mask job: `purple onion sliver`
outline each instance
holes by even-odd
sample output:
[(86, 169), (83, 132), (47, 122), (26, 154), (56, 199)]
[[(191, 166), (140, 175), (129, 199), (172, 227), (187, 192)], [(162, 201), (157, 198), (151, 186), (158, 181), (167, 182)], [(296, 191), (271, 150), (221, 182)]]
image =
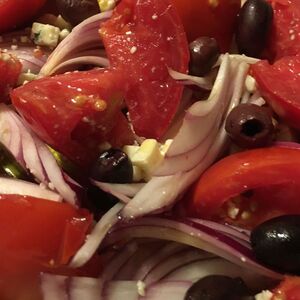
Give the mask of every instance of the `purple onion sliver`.
[(166, 282), (162, 281), (163, 282), (156, 283), (149, 287), (146, 291), (146, 295), (143, 297), (144, 296), (139, 297), (139, 300), (164, 300), (168, 299), (177, 300), (183, 300), (187, 291), (192, 284), (192, 282), (190, 281), (175, 281), (171, 282), (165, 281)]

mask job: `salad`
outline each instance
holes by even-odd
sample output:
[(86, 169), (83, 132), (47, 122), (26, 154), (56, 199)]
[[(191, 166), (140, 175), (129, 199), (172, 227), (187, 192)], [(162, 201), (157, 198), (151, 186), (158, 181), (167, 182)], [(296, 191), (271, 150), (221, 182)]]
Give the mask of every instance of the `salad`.
[(299, 203), (300, 153), (299, 135), (300, 125), (299, 84), (300, 56), (300, 4), (298, 0), (164, 0), (95, 0), (85, 1), (7, 0), (0, 2), (0, 256), (0, 299), (63, 300), (95, 299), (158, 300), (232, 299), (285, 300), (300, 299), (300, 207)]

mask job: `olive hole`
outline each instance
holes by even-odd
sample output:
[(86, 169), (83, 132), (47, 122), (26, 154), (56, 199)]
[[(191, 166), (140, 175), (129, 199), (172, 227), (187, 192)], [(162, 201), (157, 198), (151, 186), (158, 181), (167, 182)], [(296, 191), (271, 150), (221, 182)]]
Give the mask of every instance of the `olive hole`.
[(253, 137), (258, 134), (262, 132), (264, 128), (264, 126), (259, 120), (255, 119), (253, 119), (246, 121), (243, 125), (242, 123), (241, 133), (247, 136), (252, 137)]

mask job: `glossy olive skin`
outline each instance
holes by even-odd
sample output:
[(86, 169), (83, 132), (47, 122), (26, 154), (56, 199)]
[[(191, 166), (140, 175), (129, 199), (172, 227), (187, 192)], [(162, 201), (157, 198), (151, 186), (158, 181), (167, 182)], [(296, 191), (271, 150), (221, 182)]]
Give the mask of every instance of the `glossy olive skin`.
[(227, 117), (225, 125), (225, 129), (232, 140), (239, 146), (243, 148), (255, 148), (265, 146), (269, 144), (272, 140), (274, 131), (275, 130), (274, 125), (272, 121), (272, 116), (270, 112), (267, 108), (252, 104), (240, 104), (231, 111)]
[(273, 10), (271, 5), (265, 0), (247, 0), (241, 9), (239, 14), (236, 35), (236, 42), (240, 53), (245, 54), (248, 56), (259, 57), (266, 44), (268, 36), (271, 26), (273, 18)]
[(252, 231), (250, 239), (254, 253), (258, 260), (267, 265), (279, 271), (286, 273), (300, 274), (300, 215), (287, 215), (271, 219), (261, 224)]
[(184, 300), (243, 300), (250, 300), (255, 298), (250, 295), (249, 291), (247, 287), (241, 278), (232, 278), (227, 276), (217, 275), (211, 275), (203, 278), (194, 283), (189, 289), (186, 294)]
[(90, 177), (93, 179), (104, 182), (117, 183), (128, 183), (132, 182), (133, 176), (133, 167), (131, 162), (127, 155), (122, 151), (118, 149), (109, 149), (109, 150), (102, 152), (97, 160), (93, 165), (90, 172)]
[(78, 24), (89, 17), (96, 14), (100, 12), (99, 6), (97, 2), (97, 0), (56, 0), (57, 7), (59, 12), (63, 17), (63, 18), (69, 22), (74, 26)]
[(194, 76), (199, 76), (201, 77), (206, 75), (211, 70), (213, 66), (216, 62), (220, 54), (219, 46), (218, 46), (217, 42), (214, 38), (206, 37), (201, 37), (190, 43), (189, 47), (190, 53), (190, 58), (189, 73)]

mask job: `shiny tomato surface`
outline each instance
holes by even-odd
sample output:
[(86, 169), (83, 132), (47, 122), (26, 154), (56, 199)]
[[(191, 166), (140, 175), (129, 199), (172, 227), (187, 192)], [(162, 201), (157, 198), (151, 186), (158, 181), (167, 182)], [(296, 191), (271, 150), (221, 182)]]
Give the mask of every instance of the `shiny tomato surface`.
[(133, 137), (126, 119), (121, 110), (123, 106), (123, 96), (127, 85), (124, 73), (112, 71), (94, 70), (83, 72), (76, 72), (64, 74), (33, 81), (14, 90), (11, 94), (12, 101), (15, 107), (18, 111), (27, 121), (32, 128), (44, 141), (63, 153), (71, 159), (86, 167), (97, 157), (99, 145), (103, 142), (111, 142), (113, 146), (117, 147), (132, 142)]
[[(189, 210), (190, 214), (202, 218), (214, 219), (226, 221), (240, 225), (251, 227), (255, 226), (263, 221), (279, 215), (300, 213), (299, 197), (300, 185), (300, 149), (292, 149), (280, 147), (270, 147), (241, 152), (228, 156), (219, 161), (209, 168), (187, 194), (186, 199), (189, 203)], [(237, 214), (232, 216), (230, 212), (231, 208), (238, 209)]]
[(27, 21), (29, 21), (42, 7), (45, 4), (46, 0), (0, 0), (0, 33), (7, 32), (5, 31), (11, 30)]
[(100, 31), (112, 68), (121, 71), (129, 85), (125, 100), (134, 129), (137, 134), (149, 138), (160, 138), (167, 130), (178, 108), (181, 98), (183, 87), (169, 76), (168, 67), (180, 72), (186, 73), (188, 68), (189, 54), (186, 36), (176, 9), (170, 5), (170, 0), (122, 0), (114, 11), (111, 19), (103, 24)]
[(206, 36), (213, 37), (217, 40), (221, 50), (225, 52), (229, 50), (235, 28), (237, 15), (240, 7), (240, 0), (171, 0), (175, 5), (183, 23), (185, 31), (190, 42), (201, 36)]
[(296, 56), (290, 56), (281, 58), (272, 65), (265, 61), (261, 61), (251, 66), (251, 72), (256, 80), (258, 88), (264, 98), (277, 114), (288, 124), (297, 129), (300, 129), (300, 100), (299, 96), (300, 92), (300, 55)]
[(1, 51), (0, 52), (0, 102), (5, 102), (9, 101), (9, 93), (13, 87), (17, 84), (18, 78), (22, 70), (22, 65), (19, 60), (12, 56), (8, 54)]
[(299, 24), (300, 18), (300, 4), (299, 0), (268, 0), (271, 4), (273, 8), (274, 14), (272, 26), (269, 40), (265, 55), (268, 59), (272, 61), (277, 60), (285, 56), (295, 55), (300, 52), (300, 28)]

